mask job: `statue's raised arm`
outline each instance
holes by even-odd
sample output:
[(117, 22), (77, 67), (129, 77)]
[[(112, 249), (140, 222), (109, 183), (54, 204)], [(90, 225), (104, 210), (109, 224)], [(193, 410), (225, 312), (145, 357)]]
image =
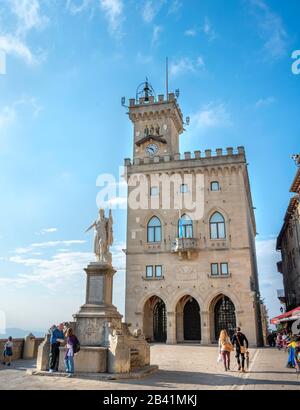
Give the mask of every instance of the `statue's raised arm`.
[(108, 245), (111, 246), (113, 245), (113, 239), (114, 241), (113, 234), (113, 222), (112, 211), (111, 208), (109, 212), (108, 227)]
[(86, 229), (84, 233), (85, 233), (89, 232), (92, 228), (96, 227), (96, 220), (90, 227)]

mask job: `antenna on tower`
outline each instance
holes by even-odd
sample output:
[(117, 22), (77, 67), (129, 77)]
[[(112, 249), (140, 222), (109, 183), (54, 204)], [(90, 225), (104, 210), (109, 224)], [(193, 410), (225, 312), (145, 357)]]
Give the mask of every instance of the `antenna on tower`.
[(166, 98), (168, 101), (169, 96), (168, 98), (169, 94), (169, 74), (168, 61), (168, 57), (166, 57)]

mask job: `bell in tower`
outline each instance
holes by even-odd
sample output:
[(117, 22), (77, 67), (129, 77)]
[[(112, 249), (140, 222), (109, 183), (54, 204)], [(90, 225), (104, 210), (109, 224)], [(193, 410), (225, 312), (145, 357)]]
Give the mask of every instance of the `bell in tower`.
[(136, 98), (130, 99), (129, 104), (129, 117), (133, 124), (134, 128), (134, 138), (133, 157), (134, 159), (158, 156), (162, 158), (163, 156), (168, 155), (172, 157), (179, 152), (179, 135), (184, 131), (183, 124), (183, 116), (177, 101), (178, 93), (169, 93), (166, 97), (162, 94), (157, 96), (147, 77), (145, 82), (138, 85), (136, 92)]

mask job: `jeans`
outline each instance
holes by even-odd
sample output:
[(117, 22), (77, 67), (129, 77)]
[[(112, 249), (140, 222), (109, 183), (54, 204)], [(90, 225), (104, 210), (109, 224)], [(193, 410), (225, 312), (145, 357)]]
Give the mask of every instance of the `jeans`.
[(225, 369), (229, 369), (230, 367), (230, 352), (228, 351), (223, 351), (221, 352), (222, 356)]
[(55, 343), (50, 345), (50, 353), (49, 368), (52, 370), (58, 371), (59, 361), (59, 349), (60, 343)]
[(72, 356), (67, 356), (64, 361), (65, 363), (66, 372), (70, 374), (73, 374), (74, 372), (74, 357)]
[[(245, 354), (240, 352), (241, 351), (237, 351), (236, 354), (237, 362), (240, 368), (241, 366), (242, 368), (243, 369), (244, 369), (245, 363)], [(240, 359), (241, 356), (241, 361)]]

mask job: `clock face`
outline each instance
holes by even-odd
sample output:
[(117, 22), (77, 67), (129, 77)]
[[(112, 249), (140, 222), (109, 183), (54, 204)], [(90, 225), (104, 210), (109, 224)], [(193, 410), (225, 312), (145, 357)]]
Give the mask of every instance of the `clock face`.
[(151, 156), (155, 155), (158, 151), (158, 146), (155, 144), (149, 144), (146, 148), (146, 153)]

